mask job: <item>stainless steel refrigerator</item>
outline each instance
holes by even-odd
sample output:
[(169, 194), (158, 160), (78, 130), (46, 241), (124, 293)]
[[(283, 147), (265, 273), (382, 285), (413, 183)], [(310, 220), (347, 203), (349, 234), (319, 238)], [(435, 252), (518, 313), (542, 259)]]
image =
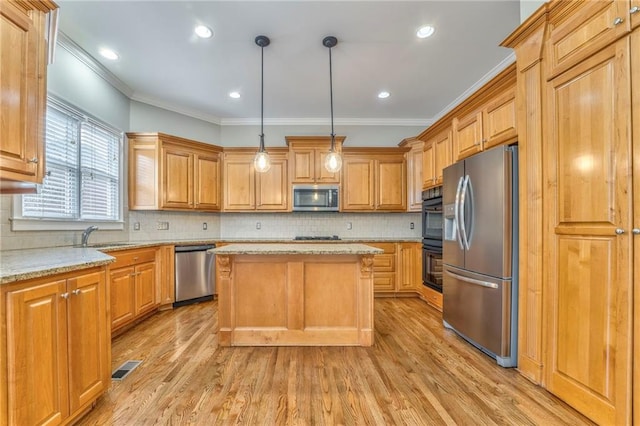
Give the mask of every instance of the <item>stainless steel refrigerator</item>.
[(451, 165), (444, 170), (443, 195), (444, 224), (443, 241), (443, 320), (445, 326), (454, 330), (473, 345), (496, 359), (497, 363), (504, 367), (514, 367), (517, 363), (517, 250), (518, 246), (517, 231), (517, 147), (499, 146)]

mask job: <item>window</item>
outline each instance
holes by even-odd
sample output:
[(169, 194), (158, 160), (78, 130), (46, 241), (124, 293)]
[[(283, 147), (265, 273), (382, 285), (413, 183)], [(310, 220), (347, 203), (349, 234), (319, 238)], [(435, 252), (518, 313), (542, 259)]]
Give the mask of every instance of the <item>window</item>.
[(22, 195), (21, 210), (17, 215), (23, 219), (47, 219), (59, 221), (75, 221), (86, 227), (87, 222), (121, 222), (121, 183), (120, 179), (122, 134), (97, 120), (50, 96), (47, 101), (45, 159), (45, 177), (38, 194)]

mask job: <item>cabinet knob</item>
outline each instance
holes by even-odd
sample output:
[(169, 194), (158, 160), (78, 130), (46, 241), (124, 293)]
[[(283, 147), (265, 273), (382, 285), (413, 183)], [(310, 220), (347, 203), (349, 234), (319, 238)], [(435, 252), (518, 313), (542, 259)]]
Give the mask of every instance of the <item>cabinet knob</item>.
[(620, 17), (616, 17), (613, 22), (614, 27), (615, 26), (619, 25), (624, 22), (624, 19)]
[(625, 233), (625, 230), (620, 228), (618, 228), (614, 230), (617, 235), (621, 235)]
[(632, 230), (632, 234), (636, 235), (640, 234), (640, 228), (633, 228)]
[(132, 259), (135, 261), (137, 261), (139, 257), (137, 256)]
[(81, 294), (81, 290), (80, 289), (76, 289), (72, 291), (72, 294), (75, 295), (79, 295)]
[(68, 299), (69, 297), (69, 293), (67, 292), (63, 293), (59, 296), (64, 299)]
[(33, 157), (33, 158), (27, 160), (28, 163), (32, 163), (37, 164), (39, 161), (37, 157)]
[(640, 12), (640, 8), (639, 6), (635, 6), (633, 7), (629, 10), (629, 14), (634, 14), (638, 12)]

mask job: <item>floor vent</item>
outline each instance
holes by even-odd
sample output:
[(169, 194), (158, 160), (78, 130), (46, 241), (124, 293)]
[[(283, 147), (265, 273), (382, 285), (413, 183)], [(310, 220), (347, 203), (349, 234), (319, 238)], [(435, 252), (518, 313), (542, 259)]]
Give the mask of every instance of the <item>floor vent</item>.
[(137, 366), (141, 364), (142, 361), (133, 360), (129, 360), (123, 364), (113, 372), (111, 377), (113, 381), (114, 380), (118, 381), (122, 380), (134, 370)]

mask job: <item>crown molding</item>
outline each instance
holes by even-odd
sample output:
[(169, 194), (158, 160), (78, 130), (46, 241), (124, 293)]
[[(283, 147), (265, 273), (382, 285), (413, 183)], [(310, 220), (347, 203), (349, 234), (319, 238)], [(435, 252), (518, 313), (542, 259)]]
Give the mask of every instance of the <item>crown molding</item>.
[(510, 54), (482, 77), (474, 84), (460, 95), (453, 101), (431, 119), (432, 124), (444, 116), (455, 107), (462, 102), (482, 87), (493, 78), (510, 65), (514, 63), (516, 59), (515, 52), (510, 52)]
[(133, 95), (134, 91), (106, 68), (101, 64), (92, 56), (82, 48), (62, 31), (58, 31), (57, 38), (57, 42), (59, 46), (67, 51), (95, 73), (102, 78), (127, 97), (129, 98)]
[(163, 109), (201, 120), (218, 125), (223, 125), (223, 119), (217, 116), (210, 114), (206, 114), (201, 111), (189, 108), (179, 106), (160, 100), (156, 98), (137, 93), (134, 93), (130, 98), (131, 100), (146, 104)]
[[(359, 126), (428, 126), (433, 124), (434, 120), (421, 118), (409, 119), (387, 119), (365, 118), (338, 118), (334, 120), (334, 124), (338, 125)], [(281, 125), (330, 125), (330, 120), (327, 118), (279, 118), (275, 119), (265, 119), (263, 124), (276, 126)], [(222, 118), (220, 125), (227, 126), (260, 125), (260, 118)]]

